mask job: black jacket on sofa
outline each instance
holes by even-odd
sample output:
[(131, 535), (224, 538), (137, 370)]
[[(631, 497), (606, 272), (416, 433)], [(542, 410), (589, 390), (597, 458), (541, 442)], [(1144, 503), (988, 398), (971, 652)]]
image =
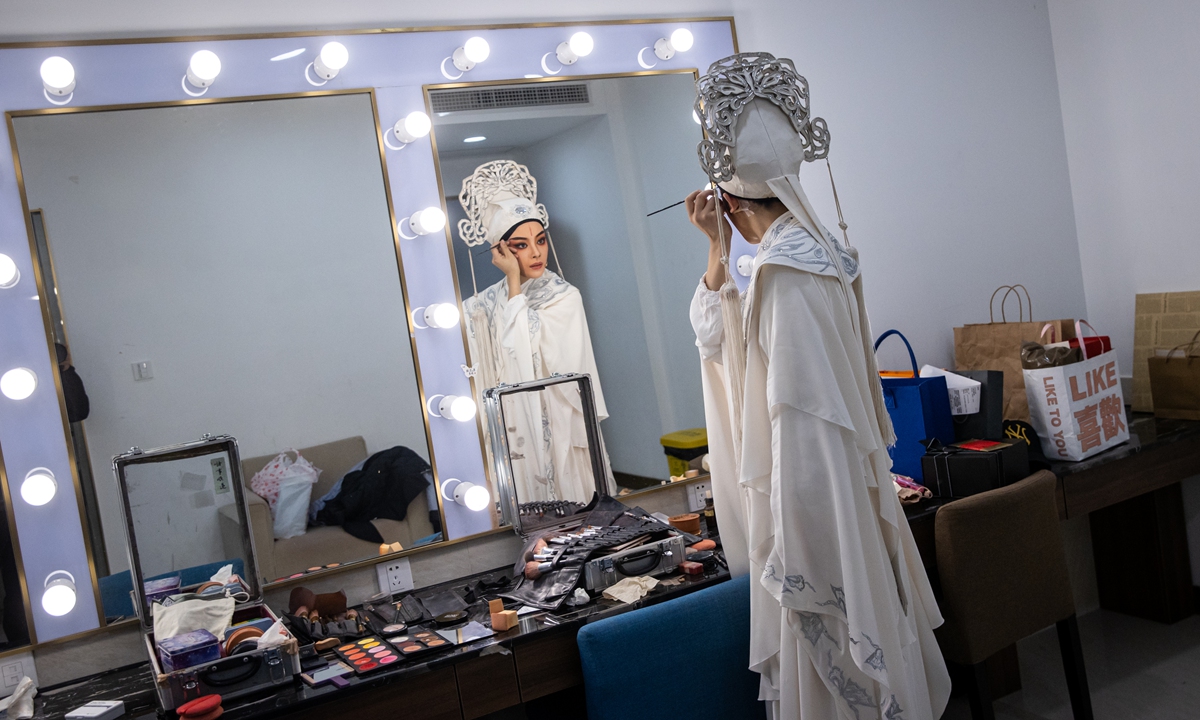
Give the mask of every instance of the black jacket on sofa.
[(339, 494), (328, 502), (317, 516), (317, 523), (327, 525), (339, 525), (354, 537), (371, 542), (383, 543), (383, 538), (370, 520), (381, 518), (404, 521), (409, 505), (417, 497), (425, 492), (429, 484), (425, 474), (430, 468), (429, 464), (411, 449), (401, 446), (396, 446), (369, 457), (360, 470), (350, 472), (343, 479)]

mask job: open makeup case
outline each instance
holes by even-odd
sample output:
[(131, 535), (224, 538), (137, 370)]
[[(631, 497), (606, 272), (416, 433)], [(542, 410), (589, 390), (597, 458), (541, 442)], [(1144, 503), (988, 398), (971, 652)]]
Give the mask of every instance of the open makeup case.
[[(260, 649), (257, 641), (278, 619), (263, 601), (244, 494), (237, 443), (231, 436), (206, 436), (198, 441), (146, 451), (136, 448), (113, 459), (113, 469), (123, 500), (134, 605), (138, 614), (158, 700), (163, 710), (172, 710), (193, 699), (212, 693), (231, 698), (290, 682), (300, 671), (298, 645), (294, 637), (285, 636), (281, 645)], [(220, 616), (233, 599), (232, 623), (220, 636), (206, 629), (190, 630), (191, 624), (213, 625), (212, 616)], [(183, 631), (164, 638), (155, 637), (155, 611), (163, 622), (173, 606), (180, 621), (170, 625)], [(237, 532), (219, 521), (219, 509), (233, 504), (239, 521)]]
[(684, 534), (638, 508), (629, 508), (611, 496), (613, 480), (599, 427), (591, 380), (586, 374), (565, 374), (546, 379), (492, 388), (483, 393), (503, 517), (526, 542), (514, 567), (517, 585), (501, 596), (543, 609), (556, 609), (579, 587), (596, 594), (626, 578), (673, 573), (684, 559), (687, 546), (700, 538)]

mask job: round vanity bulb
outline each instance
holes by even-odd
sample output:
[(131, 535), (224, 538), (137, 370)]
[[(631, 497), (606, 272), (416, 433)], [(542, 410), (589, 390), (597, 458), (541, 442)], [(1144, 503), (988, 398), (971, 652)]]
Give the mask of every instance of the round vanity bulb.
[(671, 33), (670, 42), (673, 48), (679, 52), (686, 52), (693, 46), (694, 38), (691, 32), (684, 28), (680, 28)]
[(424, 235), (440, 231), (446, 226), (446, 214), (438, 207), (429, 207), (413, 214), (409, 219), (408, 223), (412, 232), (418, 235)]
[(594, 47), (594, 42), (592, 37), (587, 33), (582, 31), (573, 34), (568, 42), (571, 50), (579, 57), (584, 57), (590, 54)]
[(64, 58), (57, 56), (52, 56), (44, 61), (40, 68), (40, 74), (45, 88), (48, 93), (60, 96), (69, 95), (75, 87), (75, 72), (71, 63)]
[(702, 121), (696, 111), (693, 108), (692, 114), (692, 118), (696, 124), (701, 125)]
[(393, 127), (393, 131), (398, 140), (407, 144), (428, 135), (431, 129), (431, 120), (423, 111), (414, 111), (398, 121)]
[(427, 306), (424, 312), (424, 318), (426, 325), (432, 328), (452, 328), (458, 325), (460, 318), (460, 312), (456, 305), (449, 303), (438, 303)]
[(752, 273), (753, 269), (754, 257), (748, 254), (743, 254), (737, 260), (736, 266), (738, 273), (744, 277), (749, 277)]
[(323, 46), (318, 56), (313, 63), (313, 68), (317, 75), (326, 80), (333, 79), (348, 62), (348, 52), (345, 46), (339, 42), (334, 41), (328, 43)]
[(21, 496), (29, 505), (40, 506), (47, 504), (55, 496), (57, 489), (57, 482), (52, 472), (48, 469), (39, 467), (32, 470), (27, 474), (21, 486)]
[(193, 54), (189, 63), (187, 74), (188, 82), (196, 87), (203, 88), (210, 86), (221, 71), (221, 62), (216, 54), (208, 50), (202, 50)]
[(75, 607), (77, 594), (73, 576), (68, 571), (55, 571), (46, 578), (42, 602), (43, 609), (52, 616), (64, 616)]
[(0, 393), (13, 400), (23, 400), (32, 395), (37, 385), (37, 376), (31, 369), (20, 367), (5, 372), (0, 378)]
[(15, 262), (8, 255), (0, 254), (0, 289), (5, 289), (13, 287), (17, 284), (20, 278), (20, 274)]
[(472, 511), (480, 511), (486, 508), (490, 502), (490, 493), (486, 487), (468, 482), (461, 482), (454, 488), (454, 501)]
[(474, 418), (476, 414), (476, 404), (470, 397), (447, 395), (442, 398), (438, 405), (439, 414), (446, 418), (456, 420), (462, 422), (467, 422)]
[(467, 40), (463, 47), (465, 57), (472, 63), (478, 63), (483, 62), (490, 56), (490, 47), (486, 40), (481, 37), (476, 36)]

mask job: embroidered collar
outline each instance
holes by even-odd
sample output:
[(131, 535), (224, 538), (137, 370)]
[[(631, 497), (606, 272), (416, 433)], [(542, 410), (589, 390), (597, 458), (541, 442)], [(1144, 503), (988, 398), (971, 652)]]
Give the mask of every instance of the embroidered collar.
[(826, 239), (834, 251), (834, 258), (824, 249), (790, 212), (785, 212), (765, 232), (755, 259), (756, 267), (763, 264), (779, 264), (821, 275), (837, 277), (838, 273), (833, 262), (838, 262), (850, 281), (859, 275), (859, 262), (832, 235), (826, 232)]

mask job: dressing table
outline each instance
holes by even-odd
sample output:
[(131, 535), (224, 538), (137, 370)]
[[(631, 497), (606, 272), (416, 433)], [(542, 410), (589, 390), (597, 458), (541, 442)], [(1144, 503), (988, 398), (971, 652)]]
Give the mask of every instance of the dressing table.
[[(574, 634), (587, 623), (674, 599), (728, 580), (728, 571), (721, 570), (695, 578), (680, 574), (678, 584), (657, 587), (641, 600), (628, 605), (600, 598), (582, 607), (524, 615), (518, 627), (485, 639), (440, 652), (428, 658), (401, 663), (397, 668), (363, 679), (353, 679), (345, 690), (326, 685), (315, 689), (299, 682), (281, 689), (224, 704), (224, 716), (232, 720), (255, 720), (281, 716), (306, 720), (354, 715), (365, 720), (383, 720), (398, 716), (422, 720), (469, 720), (583, 684)], [(91, 700), (122, 700), (128, 717), (148, 720), (156, 716), (155, 698), (145, 662), (40, 691), (35, 703), (34, 720), (55, 718)], [(499, 568), (491, 573), (480, 573), (422, 590), (421, 595), (460, 586), (510, 568)], [(481, 601), (471, 607), (471, 616), (486, 617), (486, 604)]]

